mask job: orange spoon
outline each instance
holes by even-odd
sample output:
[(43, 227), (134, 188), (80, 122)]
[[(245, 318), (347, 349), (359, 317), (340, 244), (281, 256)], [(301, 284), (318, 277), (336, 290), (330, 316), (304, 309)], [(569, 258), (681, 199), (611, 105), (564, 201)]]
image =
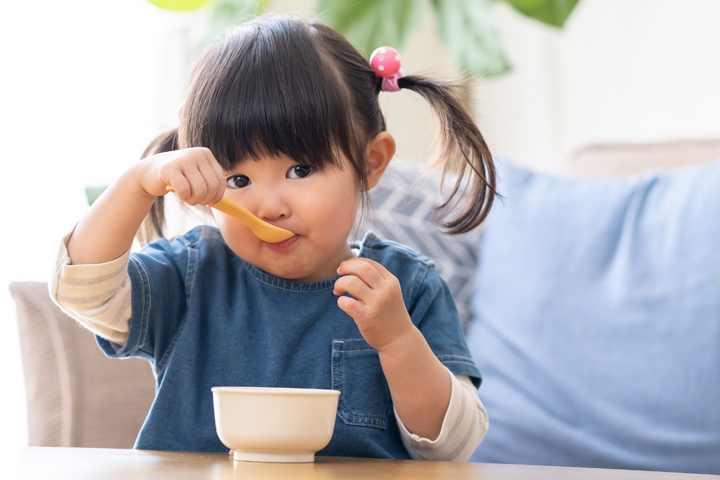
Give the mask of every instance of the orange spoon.
[[(257, 237), (266, 242), (271, 243), (278, 243), (288, 239), (295, 235), (293, 232), (277, 227), (262, 220), (255, 216), (248, 210), (237, 203), (224, 196), (220, 201), (213, 205), (212, 207), (245, 223), (253, 232)], [(167, 184), (166, 189), (174, 192), (173, 188)]]

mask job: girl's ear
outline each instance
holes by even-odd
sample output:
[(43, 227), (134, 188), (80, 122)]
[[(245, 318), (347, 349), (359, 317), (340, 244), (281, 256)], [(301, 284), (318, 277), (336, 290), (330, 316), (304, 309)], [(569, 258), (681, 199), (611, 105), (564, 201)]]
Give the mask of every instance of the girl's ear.
[(395, 153), (396, 145), (393, 137), (387, 132), (379, 132), (370, 142), (368, 146), (367, 162), (368, 184), (367, 190), (369, 190), (377, 184)]

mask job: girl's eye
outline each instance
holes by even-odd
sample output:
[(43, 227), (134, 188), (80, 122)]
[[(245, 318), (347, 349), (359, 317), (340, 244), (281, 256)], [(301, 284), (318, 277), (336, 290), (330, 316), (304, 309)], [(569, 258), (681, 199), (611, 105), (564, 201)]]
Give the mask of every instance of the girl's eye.
[(227, 178), (227, 186), (232, 189), (238, 189), (243, 188), (251, 184), (251, 180), (247, 176), (243, 175), (235, 175)]
[(288, 172), (287, 177), (291, 179), (297, 179), (304, 178), (308, 176), (312, 173), (312, 168), (308, 165), (297, 165), (290, 168)]

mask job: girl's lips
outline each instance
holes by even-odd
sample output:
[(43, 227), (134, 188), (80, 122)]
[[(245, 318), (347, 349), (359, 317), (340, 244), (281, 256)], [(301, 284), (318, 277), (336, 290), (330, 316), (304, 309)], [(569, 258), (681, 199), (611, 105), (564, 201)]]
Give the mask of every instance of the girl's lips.
[(278, 243), (271, 243), (265, 242), (266, 246), (270, 249), (275, 252), (281, 252), (286, 250), (290, 248), (297, 240), (300, 237), (296, 234), (288, 239)]

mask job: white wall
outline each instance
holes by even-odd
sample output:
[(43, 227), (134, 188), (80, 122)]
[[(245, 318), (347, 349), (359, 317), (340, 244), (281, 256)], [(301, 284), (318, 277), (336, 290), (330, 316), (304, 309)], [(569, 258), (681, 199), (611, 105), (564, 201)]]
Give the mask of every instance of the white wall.
[(148, 141), (172, 123), (177, 100), (169, 99), (177, 88), (171, 80), (184, 75), (183, 63), (167, 57), (182, 22), (176, 16), (164, 14), (144, 0), (107, 1), (77, 0), (70, 2), (40, 0), (31, 2), (3, 2), (0, 7), (0, 174), (0, 223), (3, 233), (0, 237), (0, 378), (4, 384), (0, 400), (0, 449), (26, 443), (25, 403), (14, 307), (7, 286), (12, 281), (47, 281), (60, 237), (69, 231), (87, 208), (84, 193), (85, 186), (108, 184), (139, 157)]
[[(554, 29), (520, 15), (505, 3), (497, 2), (497, 20), (506, 51), (513, 66), (512, 73), (499, 77), (475, 81), (473, 95), (477, 122), (495, 152), (540, 169), (562, 171), (571, 154), (581, 145), (598, 142), (637, 142), (720, 137), (720, 29), (716, 26), (720, 13), (720, 3), (712, 0), (581, 0), (563, 30)], [(427, 158), (435, 126), (428, 106), (413, 93), (402, 93), (381, 96), (391, 132), (397, 137), (400, 156), (420, 159)], [(444, 78), (455, 78), (458, 73), (449, 62), (447, 52), (434, 34), (434, 21), (428, 8), (422, 25), (402, 50), (405, 73), (425, 72)]]
[[(6, 286), (13, 280), (47, 280), (60, 237), (70, 229), (86, 209), (83, 190), (88, 185), (106, 185), (137, 159), (151, 137), (174, 124), (176, 107), (186, 83), (185, 30), (201, 22), (188, 15), (163, 13), (144, 0), (59, 2), (55, 0), (30, 1), (0, 3), (0, 219), (4, 235), (0, 236), (0, 375), (4, 386), (0, 401), (0, 449), (26, 443), (24, 396), (14, 308)], [(713, 0), (583, 0), (562, 33), (526, 19), (500, 3), (497, 17), (514, 72), (501, 78), (475, 82), (478, 120), (492, 147), (499, 153), (544, 169), (561, 169), (569, 154), (582, 143), (600, 141), (643, 141), (682, 138), (720, 137), (720, 30), (716, 26), (720, 13), (720, 3)], [(434, 128), (429, 108), (411, 92), (382, 95), (390, 129), (397, 137), (400, 157), (426, 158)], [(455, 75), (444, 48), (434, 36), (434, 22), (428, 11), (422, 27), (402, 50), (406, 73), (426, 72), (446, 78)], [(275, 1), (276, 7), (312, 12), (313, 0), (298, 1)]]
[(569, 155), (581, 145), (593, 142), (636, 142), (696, 138), (720, 138), (720, 31), (717, 20), (720, 16), (720, 2), (708, 0), (582, 0), (563, 31), (555, 31), (519, 16), (504, 5), (498, 9), (503, 39), (515, 68), (511, 75), (479, 84), (482, 120), (497, 151), (525, 163), (548, 169), (561, 170)]

